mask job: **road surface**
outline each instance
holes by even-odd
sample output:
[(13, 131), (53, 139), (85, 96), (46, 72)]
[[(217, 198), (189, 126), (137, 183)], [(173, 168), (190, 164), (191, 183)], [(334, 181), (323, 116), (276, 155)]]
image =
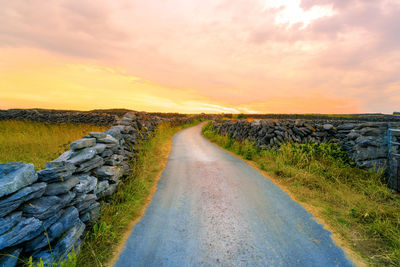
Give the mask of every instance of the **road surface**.
[(174, 136), (169, 158), (153, 198), (144, 215), (134, 228), (115, 266), (119, 267), (140, 266), (324, 266), (353, 266), (342, 250), (333, 243), (329, 232), (314, 220), (311, 215), (270, 180), (244, 162), (221, 149), (204, 138), (201, 134), (201, 125), (182, 130)]

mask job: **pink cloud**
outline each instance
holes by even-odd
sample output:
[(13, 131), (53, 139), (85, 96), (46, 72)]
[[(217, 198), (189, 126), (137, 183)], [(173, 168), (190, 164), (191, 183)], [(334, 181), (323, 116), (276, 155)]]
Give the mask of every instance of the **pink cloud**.
[[(316, 95), (326, 95), (333, 99), (356, 99), (359, 112), (390, 112), (399, 107), (391, 100), (399, 96), (400, 57), (400, 5), (395, 1), (322, 0), (302, 0), (301, 7), (306, 11), (317, 5), (331, 5), (336, 14), (311, 21), (305, 28), (301, 22), (290, 26), (276, 23), (276, 17), (283, 7), (266, 8), (266, 1), (257, 0), (223, 1), (199, 1), (124, 1), (78, 1), (0, 0), (0, 49), (7, 47), (34, 47), (74, 61), (91, 62), (126, 69), (127, 73), (147, 79), (167, 88), (189, 89), (202, 98), (229, 106), (251, 105), (256, 103), (289, 97), (304, 98)], [(339, 110), (339, 100), (329, 102), (333, 110)], [(385, 88), (396, 88), (386, 94)]]

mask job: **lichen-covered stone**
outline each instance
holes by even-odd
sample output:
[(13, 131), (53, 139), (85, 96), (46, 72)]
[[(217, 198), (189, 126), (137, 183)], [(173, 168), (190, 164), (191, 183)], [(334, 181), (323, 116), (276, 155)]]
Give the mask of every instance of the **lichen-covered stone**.
[(13, 193), (24, 187), (29, 185), (35, 182), (38, 178), (37, 174), (34, 168), (33, 164), (27, 164), (20, 162), (13, 163), (0, 163), (0, 197), (2, 197)]
[(48, 183), (57, 182), (61, 182), (66, 180), (70, 178), (76, 169), (75, 165), (69, 162), (65, 161), (52, 161), (54, 162), (50, 162), (46, 163), (45, 168), (47, 169), (44, 169), (38, 172), (39, 181), (47, 182)]
[(79, 179), (79, 183), (75, 186), (74, 190), (78, 193), (88, 193), (95, 190), (98, 182), (97, 178), (89, 175), (81, 175), (76, 177)]
[(104, 191), (109, 187), (109, 182), (106, 180), (102, 181), (99, 181), (96, 188), (95, 187), (94, 194), (96, 194), (99, 198), (99, 194)]
[(122, 176), (122, 167), (110, 166), (105, 165), (97, 169), (96, 172), (97, 176), (102, 178), (111, 180), (116, 181)]
[(82, 138), (82, 139), (75, 141), (74, 142), (70, 144), (70, 149), (74, 151), (77, 150), (84, 148), (91, 147), (95, 145), (96, 143), (96, 139), (94, 138)]
[(105, 164), (112, 166), (119, 166), (123, 161), (125, 159), (124, 156), (115, 154), (112, 155), (112, 156), (105, 161)]

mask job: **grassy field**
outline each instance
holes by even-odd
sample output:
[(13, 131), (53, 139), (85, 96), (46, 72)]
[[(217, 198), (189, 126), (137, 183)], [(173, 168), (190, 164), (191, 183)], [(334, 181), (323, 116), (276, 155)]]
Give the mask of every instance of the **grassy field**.
[(0, 162), (10, 162), (21, 161), (34, 164), (36, 169), (41, 169), (47, 161), (53, 160), (68, 149), (70, 143), (81, 138), (85, 135), (92, 131), (104, 131), (109, 127), (83, 124), (71, 124), (67, 123), (53, 124), (39, 122), (17, 121), (0, 121)]
[(331, 230), (343, 240), (343, 245), (349, 250), (355, 252), (371, 265), (378, 266), (400, 266), (400, 195), (393, 194), (382, 181), (382, 174), (351, 167), (346, 154), (335, 144), (303, 144), (284, 144), (279, 151), (271, 150), (258, 151), (252, 143), (235, 141), (227, 136), (218, 135), (208, 123), (203, 129), (203, 133), (206, 137), (220, 146), (238, 155), (262, 171), (275, 182), (279, 185), (316, 217), (320, 219)]
[(107, 266), (107, 264), (116, 260), (133, 226), (136, 222), (143, 214), (146, 206), (151, 200), (152, 195), (155, 191), (157, 182), (166, 163), (170, 149), (173, 135), (180, 130), (199, 123), (197, 120), (193, 124), (175, 127), (172, 127), (167, 124), (160, 125), (155, 132), (153, 137), (147, 142), (140, 144), (139, 153), (137, 157), (132, 164), (132, 173), (122, 181), (121, 185), (117, 193), (112, 196), (110, 202), (103, 202), (100, 220), (87, 235), (83, 243), (82, 250), (78, 257), (78, 262), (77, 266)]

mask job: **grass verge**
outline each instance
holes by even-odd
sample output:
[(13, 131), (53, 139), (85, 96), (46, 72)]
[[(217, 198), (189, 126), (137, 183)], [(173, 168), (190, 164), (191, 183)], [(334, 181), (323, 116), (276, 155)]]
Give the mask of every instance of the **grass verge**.
[(152, 138), (148, 141), (140, 144), (139, 153), (132, 163), (132, 173), (122, 181), (121, 185), (117, 193), (112, 196), (109, 202), (103, 202), (102, 207), (100, 220), (86, 236), (80, 253), (78, 256), (78, 262), (77, 266), (105, 266), (110, 265), (116, 260), (119, 253), (133, 226), (144, 213), (146, 206), (150, 203), (152, 195), (155, 191), (157, 182), (165, 166), (168, 157), (172, 142), (172, 138), (175, 133), (185, 128), (198, 124), (201, 121), (196, 121), (191, 124), (173, 127), (166, 123), (160, 125), (156, 130)]
[(267, 176), (283, 188), (297, 201), (302, 203), (305, 208), (317, 218), (321, 219), (333, 233), (343, 239), (346, 247), (360, 255), (372, 266), (400, 266), (400, 196), (392, 193), (384, 183), (382, 173), (362, 170), (351, 166), (345, 155), (336, 144), (284, 144), (279, 151), (271, 150), (257, 150), (253, 143), (246, 141), (240, 142), (232, 139), (228, 136), (222, 136), (212, 129), (211, 122), (203, 127), (203, 135), (216, 144), (248, 161), (261, 170), (267, 172)]
[(79, 124), (67, 123), (53, 124), (40, 122), (18, 121), (9, 120), (5, 121), (0, 121), (0, 162), (9, 162), (22, 161), (26, 163), (33, 163), (37, 169), (43, 168), (45, 163), (56, 158), (65, 151), (69, 149), (69, 144), (74, 141), (81, 138), (85, 135), (92, 131), (105, 131), (108, 127), (102, 126), (98, 126), (87, 124)]

